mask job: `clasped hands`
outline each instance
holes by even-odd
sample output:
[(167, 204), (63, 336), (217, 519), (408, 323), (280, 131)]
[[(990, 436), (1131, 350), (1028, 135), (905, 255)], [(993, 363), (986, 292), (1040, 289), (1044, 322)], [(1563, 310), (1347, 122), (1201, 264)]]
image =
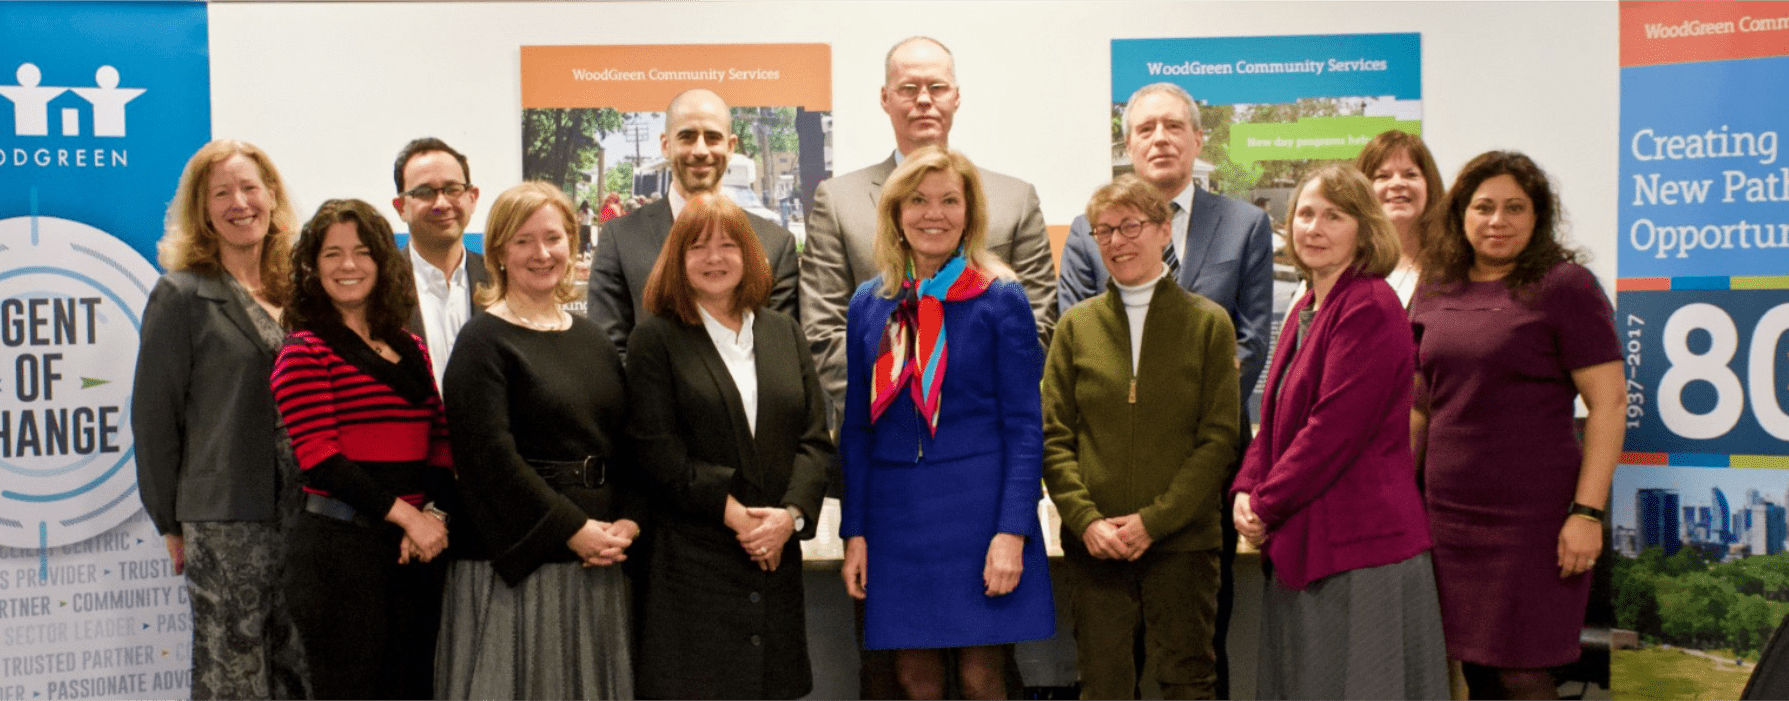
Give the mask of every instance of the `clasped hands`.
[(386, 520), (400, 526), (405, 533), (400, 545), (398, 564), (406, 564), (412, 561), (428, 563), (448, 547), (448, 535), (446, 523), (440, 516), (420, 510), (399, 498), (387, 513)]
[(588, 518), (581, 528), (568, 539), (567, 545), (580, 559), (583, 567), (609, 566), (626, 560), (625, 550), (637, 538), (640, 528), (633, 520), (623, 518), (610, 523)]
[(1135, 561), (1145, 553), (1153, 542), (1145, 527), (1139, 514), (1134, 513), (1122, 516), (1097, 519), (1082, 532), (1082, 541), (1091, 555), (1102, 559)]
[(1233, 508), (1233, 521), (1239, 534), (1252, 546), (1258, 549), (1265, 543), (1268, 535), (1265, 523), (1253, 512), (1249, 493), (1238, 493), (1235, 497)]
[(724, 524), (734, 531), (743, 550), (763, 571), (775, 571), (780, 565), (780, 559), (785, 545), (794, 532), (794, 520), (788, 510), (782, 507), (746, 507), (729, 494), (723, 517)]

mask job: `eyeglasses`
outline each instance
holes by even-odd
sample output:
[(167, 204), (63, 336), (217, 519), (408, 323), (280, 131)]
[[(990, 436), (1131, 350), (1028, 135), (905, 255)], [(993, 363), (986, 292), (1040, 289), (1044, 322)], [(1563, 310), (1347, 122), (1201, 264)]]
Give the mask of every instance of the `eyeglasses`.
[(1097, 242), (1103, 244), (1109, 242), (1115, 232), (1120, 233), (1126, 238), (1134, 239), (1140, 235), (1143, 227), (1147, 222), (1129, 219), (1116, 226), (1098, 226), (1093, 229), (1092, 235)]
[[(951, 95), (957, 89), (952, 83), (938, 82), (923, 86), (923, 90), (934, 100), (942, 100)], [(922, 89), (922, 85), (911, 83), (904, 83), (894, 87), (895, 94), (904, 100), (911, 101), (917, 98)]]
[(456, 199), (469, 190), (471, 184), (463, 183), (452, 183), (438, 187), (419, 186), (403, 193), (403, 195), (420, 202), (434, 202), (438, 195), (444, 194), (450, 199)]

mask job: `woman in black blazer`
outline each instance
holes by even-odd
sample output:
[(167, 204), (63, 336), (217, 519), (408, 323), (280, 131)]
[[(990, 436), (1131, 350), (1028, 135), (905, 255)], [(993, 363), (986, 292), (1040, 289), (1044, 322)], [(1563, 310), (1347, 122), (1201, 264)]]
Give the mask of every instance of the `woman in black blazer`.
[(302, 697), (302, 659), (276, 583), (286, 525), (297, 512), (296, 463), (272, 399), (269, 376), (284, 334), (278, 319), (290, 292), (289, 253), (297, 222), (279, 174), (263, 151), (242, 141), (215, 140), (202, 147), (187, 163), (168, 213), (166, 233), (158, 245), (160, 262), (168, 271), (153, 289), (144, 312), (132, 407), (140, 497), (166, 546), (176, 573), (184, 572), (193, 607), (192, 698), (262, 699)]
[(631, 432), (655, 502), (635, 687), (647, 698), (794, 698), (807, 694), (813, 685), (806, 645), (800, 539), (811, 538), (825, 489), (824, 465), (834, 450), (827, 432), (824, 402), (805, 338), (794, 319), (764, 306), (772, 283), (767, 258), (743, 210), (720, 195), (705, 194), (690, 198), (672, 228), (645, 289), (645, 308), (654, 315), (637, 326), (629, 339), (627, 361)]

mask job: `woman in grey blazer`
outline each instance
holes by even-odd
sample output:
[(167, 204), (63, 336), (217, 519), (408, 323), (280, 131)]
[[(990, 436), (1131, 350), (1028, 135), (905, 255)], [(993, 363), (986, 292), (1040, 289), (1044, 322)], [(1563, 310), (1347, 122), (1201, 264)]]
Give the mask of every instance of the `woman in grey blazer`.
[(654, 503), (635, 688), (642, 698), (797, 698), (812, 690), (805, 632), (800, 539), (812, 538), (825, 489), (824, 467), (834, 451), (826, 427), (825, 403), (803, 333), (792, 318), (765, 305), (773, 282), (766, 255), (743, 210), (721, 196), (703, 193), (690, 199), (672, 227), (645, 288), (646, 309), (653, 314), (632, 331), (627, 358), (630, 429)]
[(245, 142), (220, 139), (203, 146), (188, 162), (168, 212), (166, 231), (158, 246), (160, 263), (168, 270), (155, 287), (144, 310), (131, 416), (136, 442), (140, 497), (168, 550), (175, 572), (185, 572), (194, 622), (192, 698), (302, 698), (302, 656), (276, 587), (285, 515), (297, 513), (296, 466), (272, 399), (269, 376), (284, 334), (279, 324), (280, 309), (289, 297), (289, 252), (297, 221), (279, 174), (263, 151)]

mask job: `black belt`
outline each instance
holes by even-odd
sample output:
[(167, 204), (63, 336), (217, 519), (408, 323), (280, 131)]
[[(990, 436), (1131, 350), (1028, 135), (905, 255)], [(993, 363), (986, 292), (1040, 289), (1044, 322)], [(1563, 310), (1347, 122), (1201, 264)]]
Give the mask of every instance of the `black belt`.
[(329, 497), (312, 493), (306, 493), (305, 497), (304, 510), (310, 513), (346, 522), (370, 529), (382, 528), (385, 522), (382, 518), (377, 518), (359, 511), (345, 502)]
[(551, 461), (524, 459), (549, 485), (556, 487), (573, 487), (602, 488), (606, 483), (606, 462), (595, 456), (587, 456), (581, 460), (567, 461)]

